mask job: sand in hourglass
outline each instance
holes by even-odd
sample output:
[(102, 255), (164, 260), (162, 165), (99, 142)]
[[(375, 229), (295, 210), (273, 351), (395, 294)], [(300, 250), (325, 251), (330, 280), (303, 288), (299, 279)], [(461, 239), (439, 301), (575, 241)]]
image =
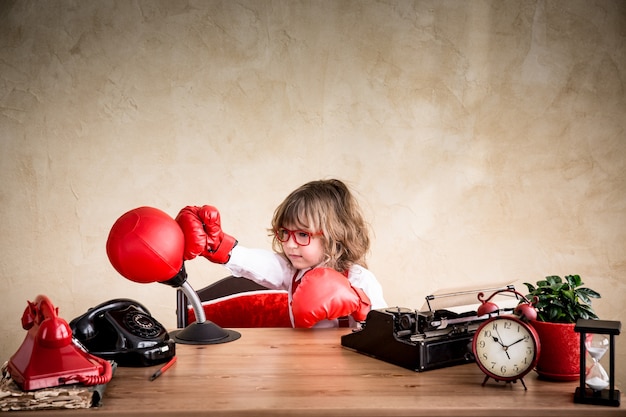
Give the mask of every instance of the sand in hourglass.
[(592, 389), (596, 391), (602, 390), (608, 387), (609, 383), (609, 378), (607, 373), (599, 362), (600, 360), (607, 350), (606, 344), (601, 342), (600, 342), (599, 346), (589, 345), (587, 347), (587, 351), (592, 358), (593, 364), (589, 369), (586, 375), (586, 384)]

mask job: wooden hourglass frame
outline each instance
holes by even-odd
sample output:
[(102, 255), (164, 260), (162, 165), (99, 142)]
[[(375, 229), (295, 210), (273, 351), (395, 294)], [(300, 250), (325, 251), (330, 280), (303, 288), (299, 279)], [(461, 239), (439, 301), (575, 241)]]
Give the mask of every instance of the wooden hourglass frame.
[[(620, 391), (615, 389), (614, 383), (615, 377), (615, 336), (620, 334), (621, 326), (621, 322), (617, 321), (593, 320), (579, 319), (574, 327), (574, 331), (580, 333), (580, 383), (575, 392), (574, 397), (574, 402), (597, 405), (605, 405), (618, 407), (620, 404)], [(587, 338), (587, 334), (596, 334), (609, 335), (609, 389), (594, 390), (586, 387), (586, 358), (587, 348), (585, 342)]]

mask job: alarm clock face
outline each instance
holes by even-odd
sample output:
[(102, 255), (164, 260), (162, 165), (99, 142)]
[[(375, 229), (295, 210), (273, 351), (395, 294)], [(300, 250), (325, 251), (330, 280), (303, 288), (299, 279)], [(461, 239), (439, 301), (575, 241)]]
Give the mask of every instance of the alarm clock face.
[(497, 380), (510, 381), (521, 378), (536, 366), (539, 354), (538, 336), (534, 329), (514, 316), (500, 316), (489, 319), (478, 328), (475, 334), (472, 346), (476, 361), (481, 370), (487, 375)]

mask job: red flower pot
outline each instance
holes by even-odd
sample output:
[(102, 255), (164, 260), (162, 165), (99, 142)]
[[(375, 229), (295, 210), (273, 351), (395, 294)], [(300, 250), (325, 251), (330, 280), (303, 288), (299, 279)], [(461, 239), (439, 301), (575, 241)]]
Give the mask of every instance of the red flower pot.
[(532, 321), (531, 324), (537, 332), (541, 343), (541, 351), (536, 370), (540, 377), (550, 380), (559, 381), (573, 381), (579, 379), (580, 375), (580, 334), (573, 331), (575, 324), (571, 323), (553, 323), (537, 321)]

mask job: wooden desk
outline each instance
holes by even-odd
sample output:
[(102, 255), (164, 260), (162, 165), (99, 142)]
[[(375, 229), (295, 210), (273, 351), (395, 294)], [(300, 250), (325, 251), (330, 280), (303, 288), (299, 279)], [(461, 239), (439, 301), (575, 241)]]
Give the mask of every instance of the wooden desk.
[(555, 417), (626, 416), (624, 404), (620, 408), (574, 404), (573, 395), (577, 382), (549, 382), (538, 380), (534, 373), (526, 376), (527, 392), (521, 384), (496, 383), (492, 380), (482, 387), (483, 376), (475, 363), (418, 373), (345, 349), (340, 345), (340, 336), (349, 330), (343, 329), (312, 330), (278, 329), (240, 329), (242, 338), (231, 343), (203, 346), (177, 345), (178, 362), (159, 378), (152, 382), (147, 379), (159, 367), (139, 368), (119, 368), (104, 395), (102, 408), (86, 410), (56, 411), (9, 413), (9, 415), (80, 416), (136, 416), (182, 415), (327, 416), (518, 416), (529, 417), (546, 416)]

